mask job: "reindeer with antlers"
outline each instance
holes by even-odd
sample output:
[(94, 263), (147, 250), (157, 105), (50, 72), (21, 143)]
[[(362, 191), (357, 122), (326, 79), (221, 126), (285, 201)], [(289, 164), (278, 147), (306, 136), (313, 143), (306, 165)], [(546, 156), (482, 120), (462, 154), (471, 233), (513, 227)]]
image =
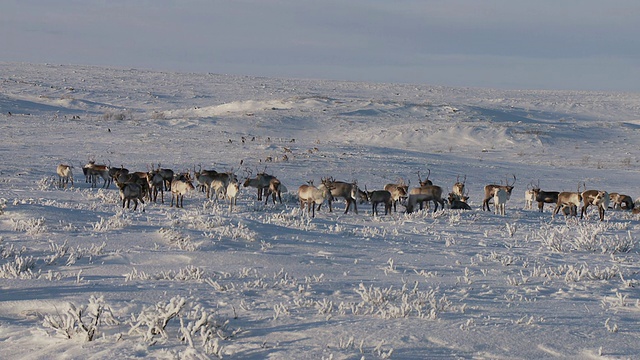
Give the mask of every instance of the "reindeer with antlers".
[(430, 169), (426, 169), (428, 170), (428, 174), (425, 180), (422, 180), (421, 178), (420, 171), (417, 172), (417, 174), (420, 186), (426, 186), (433, 185), (433, 182), (429, 179), (430, 175)]
[(539, 211), (543, 212), (545, 203), (557, 204), (558, 200), (559, 192), (555, 191), (544, 191), (540, 189), (539, 180), (536, 185), (532, 184), (533, 187), (530, 190), (533, 196), (533, 201), (537, 202)]
[(266, 173), (266, 166), (263, 171), (259, 173), (253, 178), (251, 178), (252, 174), (251, 170), (247, 168), (244, 170), (245, 174), (245, 180), (243, 184), (244, 187), (252, 187), (257, 188), (257, 197), (258, 201), (262, 201), (263, 196), (268, 190), (270, 186), (271, 181), (277, 177)]
[(491, 211), (489, 204), (489, 202), (493, 199), (497, 189), (503, 189), (506, 193), (506, 200), (509, 200), (516, 181), (517, 181), (515, 174), (512, 174), (513, 178), (513, 183), (509, 184), (508, 178), (505, 185), (490, 184), (485, 186), (484, 189), (483, 210)]
[(453, 195), (453, 198), (459, 201), (465, 196), (465, 192), (466, 176), (465, 174), (464, 178), (462, 182), (460, 182), (459, 175), (456, 177), (456, 181), (453, 186), (450, 195)]
[(320, 206), (325, 200), (329, 201), (332, 197), (331, 192), (331, 186), (327, 179), (323, 179), (322, 183), (319, 187), (315, 187), (312, 180), (308, 181), (306, 185), (301, 185), (298, 190), (298, 196), (300, 203), (301, 209), (304, 209), (304, 205), (307, 204), (307, 213), (311, 212), (314, 218), (316, 209), (315, 205), (318, 204), (318, 210), (320, 210)]
[[(329, 207), (329, 211), (332, 212), (332, 203), (334, 198), (341, 197), (345, 199), (346, 204), (345, 215), (349, 210), (352, 203), (356, 214), (358, 214), (357, 204), (357, 200), (359, 191), (357, 184), (357, 179), (350, 183), (341, 181), (337, 181), (332, 177), (323, 180), (323, 184), (331, 189), (330, 192), (331, 196), (328, 200)], [(318, 205), (318, 210), (320, 207)]]

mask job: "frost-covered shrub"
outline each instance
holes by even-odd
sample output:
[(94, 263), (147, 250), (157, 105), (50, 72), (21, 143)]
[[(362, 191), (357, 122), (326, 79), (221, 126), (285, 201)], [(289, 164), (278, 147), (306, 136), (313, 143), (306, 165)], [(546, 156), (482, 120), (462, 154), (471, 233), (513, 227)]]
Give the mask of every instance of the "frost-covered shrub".
[(393, 287), (383, 288), (371, 286), (367, 287), (361, 283), (355, 291), (360, 295), (362, 302), (358, 303), (347, 304), (341, 303), (339, 307), (339, 312), (344, 313), (348, 310), (357, 315), (375, 315), (387, 319), (414, 316), (430, 319), (435, 319), (443, 312), (452, 310), (452, 304), (445, 295), (439, 296), (436, 289), (431, 289), (427, 291), (420, 291), (416, 282), (412, 289), (405, 285), (400, 289), (393, 289)]
[(573, 226), (551, 227), (549, 226), (543, 227), (539, 230), (534, 232), (534, 238), (538, 240), (548, 249), (558, 252), (584, 251), (593, 252), (610, 253), (629, 252), (637, 246), (638, 240), (633, 237), (629, 230), (626, 237), (621, 237), (617, 234), (610, 234), (612, 227), (615, 231), (617, 225), (599, 222), (598, 223), (580, 222)]
[(232, 224), (220, 227), (216, 229), (219, 239), (226, 238), (230, 238), (234, 240), (245, 240), (251, 242), (257, 241), (258, 235), (255, 231), (250, 230), (247, 226), (240, 222), (238, 222), (235, 226)]
[[(170, 337), (171, 330), (175, 328), (175, 336), (191, 348), (200, 348), (207, 354), (222, 357), (223, 349), (219, 340), (226, 340), (236, 335), (240, 330), (229, 330), (229, 320), (222, 319), (213, 311), (204, 308), (198, 304), (190, 303), (184, 297), (176, 296), (166, 302), (160, 302), (153, 306), (144, 308), (137, 316), (133, 314), (128, 322), (130, 326), (129, 335), (141, 335), (146, 342), (153, 343), (160, 341), (167, 341)], [(176, 322), (179, 324), (169, 325)]]
[(104, 249), (106, 246), (105, 242), (98, 246), (93, 244), (88, 248), (83, 248), (79, 246), (75, 248), (68, 246), (67, 241), (60, 245), (50, 241), (50, 248), (52, 255), (45, 256), (44, 260), (47, 265), (52, 265), (57, 264), (59, 260), (64, 260), (66, 266), (74, 265), (76, 262), (84, 257), (89, 257), (98, 256), (104, 254)]
[(70, 302), (67, 310), (61, 313), (45, 315), (43, 322), (43, 326), (55, 330), (56, 333), (70, 339), (81, 335), (85, 341), (89, 342), (95, 339), (100, 333), (98, 327), (102, 325), (116, 325), (120, 323), (114, 317), (110, 307), (104, 303), (103, 297), (96, 298), (95, 296), (91, 296), (88, 305), (78, 306)]
[(120, 203), (120, 197), (118, 192), (110, 191), (100, 188), (95, 191), (83, 191), (82, 194), (89, 200), (98, 200), (103, 203), (111, 205)]
[(32, 279), (36, 277), (32, 270), (34, 269), (35, 265), (35, 259), (31, 256), (26, 257), (20, 256), (15, 256), (14, 260), (3, 264), (0, 268), (0, 278)]
[(175, 230), (167, 228), (161, 228), (157, 231), (162, 235), (163, 238), (167, 240), (170, 245), (186, 251), (194, 251), (198, 250), (199, 246), (192, 242), (191, 238), (187, 235), (182, 234)]
[(20, 249), (16, 249), (14, 244), (12, 243), (7, 246), (6, 247), (3, 243), (4, 238), (0, 236), (0, 258), (9, 258), (19, 256), (23, 254), (27, 248), (23, 247)]
[(269, 214), (264, 218), (263, 222), (266, 224), (271, 224), (299, 230), (307, 231), (316, 230), (316, 223), (314, 223), (312, 218), (305, 216), (303, 216), (298, 207), (297, 207), (288, 212), (273, 213)]
[(125, 275), (125, 281), (142, 280), (159, 280), (182, 281), (205, 281), (205, 271), (201, 268), (190, 265), (177, 271), (171, 271), (163, 272), (153, 275), (148, 274), (144, 272), (139, 272), (134, 267), (131, 272)]
[(112, 216), (106, 219), (100, 216), (100, 220), (93, 224), (93, 232), (103, 232), (115, 230), (119, 230), (131, 225), (131, 221), (123, 216), (123, 214), (120, 210), (119, 212)]
[(14, 231), (26, 232), (29, 235), (35, 235), (44, 233), (49, 230), (45, 224), (46, 222), (44, 217), (34, 219), (10, 219)]
[(36, 182), (36, 188), (41, 191), (44, 191), (58, 188), (57, 184), (57, 180), (52, 176), (48, 177), (45, 177)]

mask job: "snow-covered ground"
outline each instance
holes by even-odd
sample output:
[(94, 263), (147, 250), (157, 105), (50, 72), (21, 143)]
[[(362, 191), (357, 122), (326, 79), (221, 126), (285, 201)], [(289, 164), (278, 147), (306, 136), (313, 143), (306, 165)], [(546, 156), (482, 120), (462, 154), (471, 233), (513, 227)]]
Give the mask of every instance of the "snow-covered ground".
[[(524, 192), (530, 182), (539, 182), (544, 190), (577, 191), (579, 185), (639, 197), (640, 94), (563, 91), (525, 91), (245, 77), (210, 74), (183, 74), (94, 67), (0, 63), (0, 183), (0, 358), (43, 359), (61, 358), (260, 359), (425, 359), (636, 358), (640, 352), (640, 218), (628, 211), (608, 211), (602, 223), (592, 207), (584, 220), (552, 215), (552, 204), (542, 213), (524, 208)], [(147, 203), (145, 212), (122, 209), (116, 187), (92, 189), (85, 181), (81, 167), (90, 159), (143, 172), (158, 164), (181, 172), (200, 168), (233, 171), (240, 177), (265, 170), (277, 176), (288, 189), (283, 204), (257, 203), (255, 189), (242, 188), (236, 209), (230, 214), (226, 203), (207, 200), (201, 192), (188, 193), (182, 210), (163, 204)], [(298, 208), (296, 190), (308, 181), (330, 176), (373, 190), (402, 178), (414, 186), (430, 172), (430, 179), (448, 193), (456, 179), (465, 177), (472, 211), (425, 211), (372, 216), (369, 204), (359, 204), (357, 213), (344, 214), (344, 201), (338, 201), (330, 214), (325, 205), (313, 219)], [(505, 217), (482, 211), (483, 186), (501, 182), (518, 178)], [(59, 163), (73, 164), (75, 186), (59, 190), (55, 170)]]

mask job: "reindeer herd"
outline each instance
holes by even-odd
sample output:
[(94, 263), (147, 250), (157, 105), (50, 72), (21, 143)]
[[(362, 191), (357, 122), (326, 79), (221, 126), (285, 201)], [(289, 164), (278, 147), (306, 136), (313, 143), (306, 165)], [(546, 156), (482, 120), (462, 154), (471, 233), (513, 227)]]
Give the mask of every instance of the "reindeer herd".
[[(103, 188), (108, 188), (112, 182), (116, 184), (124, 207), (129, 208), (132, 200), (136, 211), (139, 201), (144, 213), (145, 200), (156, 203), (160, 194), (160, 202), (164, 204), (164, 191), (171, 192), (171, 207), (183, 208), (184, 196), (189, 192), (197, 189), (216, 202), (223, 198), (228, 204), (230, 213), (236, 204), (240, 188), (238, 178), (233, 171), (219, 172), (215, 170), (203, 170), (201, 166), (197, 169), (176, 174), (173, 170), (151, 165), (146, 172), (131, 172), (123, 166), (99, 165), (92, 160), (82, 167), (86, 183), (95, 188), (101, 178)], [(408, 214), (433, 204), (434, 212), (448, 204), (448, 208), (456, 210), (471, 210), (468, 194), (465, 190), (466, 176), (461, 180), (458, 176), (447, 198), (443, 198), (443, 188), (434, 184), (429, 178), (431, 170), (423, 181), (418, 171), (418, 186), (412, 188), (401, 179), (396, 183), (386, 184), (382, 190), (364, 191), (358, 187), (357, 181), (348, 182), (338, 181), (331, 177), (321, 179), (321, 183), (316, 187), (312, 179), (299, 187), (297, 194), (300, 207), (304, 209), (313, 217), (326, 201), (330, 213), (333, 209), (332, 204), (338, 197), (346, 201), (345, 215), (351, 208), (358, 214), (358, 203), (371, 202), (371, 215), (378, 215), (378, 204), (384, 204), (385, 215), (397, 210), (398, 203), (404, 206)], [(533, 209), (534, 202), (538, 204), (538, 210), (543, 213), (545, 204), (555, 204), (552, 217), (562, 211), (564, 215), (577, 217), (577, 208), (581, 208), (580, 219), (584, 217), (589, 206), (595, 206), (598, 210), (600, 221), (604, 220), (605, 211), (611, 204), (613, 209), (634, 211), (639, 210), (630, 196), (598, 190), (587, 190), (585, 184), (583, 191), (572, 192), (542, 191), (538, 184), (529, 183), (525, 192), (525, 209)], [(278, 201), (282, 204), (282, 193), (288, 191), (278, 178), (263, 171), (254, 176), (246, 167), (243, 187), (257, 188), (257, 200), (267, 203), (270, 197), (274, 204)], [(505, 216), (506, 202), (510, 199), (517, 177), (514, 175), (503, 184), (489, 184), (484, 187), (482, 211), (491, 211), (489, 203), (493, 202), (495, 214)], [(67, 187), (74, 184), (72, 165), (60, 164), (56, 170), (58, 177), (57, 187)]]

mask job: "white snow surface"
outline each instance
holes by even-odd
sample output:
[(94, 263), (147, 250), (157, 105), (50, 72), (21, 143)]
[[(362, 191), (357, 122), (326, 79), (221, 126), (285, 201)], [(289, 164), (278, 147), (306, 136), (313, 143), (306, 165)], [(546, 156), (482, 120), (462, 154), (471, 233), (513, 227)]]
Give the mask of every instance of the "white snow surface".
[[(577, 191), (578, 186), (639, 196), (640, 93), (505, 90), (266, 78), (77, 66), (0, 63), (0, 175), (0, 358), (7, 359), (209, 359), (498, 359), (577, 358), (632, 359), (640, 355), (640, 217), (628, 211), (608, 210), (602, 223), (592, 206), (583, 220), (552, 215), (553, 205), (547, 204), (542, 213), (524, 208), (524, 192), (530, 182), (538, 182), (545, 191)], [(185, 195), (184, 210), (169, 206), (171, 195), (165, 192), (165, 203), (147, 203), (144, 211), (122, 208), (116, 187), (90, 188), (80, 169), (89, 160), (142, 172), (158, 165), (179, 172), (202, 168), (234, 172), (242, 179), (247, 171), (274, 173), (289, 190), (282, 204), (257, 202), (255, 189), (241, 187), (237, 206), (231, 214), (223, 201), (215, 202), (196, 190)], [(373, 190), (400, 179), (418, 185), (418, 171), (448, 192), (457, 178), (465, 177), (472, 211), (426, 209), (408, 215), (400, 205), (397, 213), (372, 217), (369, 203), (345, 215), (341, 199), (330, 213), (325, 204), (312, 219), (297, 204), (297, 186), (329, 176)], [(482, 210), (483, 186), (514, 179), (518, 178), (504, 217)], [(75, 185), (66, 189), (57, 188), (56, 166), (61, 163), (74, 165)]]

